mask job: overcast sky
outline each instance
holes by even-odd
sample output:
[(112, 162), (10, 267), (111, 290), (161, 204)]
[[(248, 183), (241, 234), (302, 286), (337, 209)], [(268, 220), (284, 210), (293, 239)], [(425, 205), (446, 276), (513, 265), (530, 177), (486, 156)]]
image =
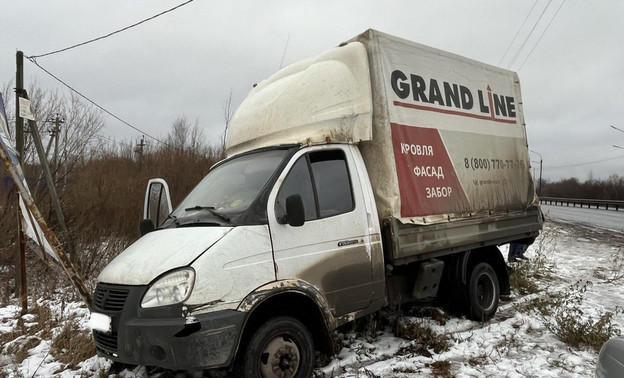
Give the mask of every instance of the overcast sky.
[[(199, 123), (209, 142), (215, 142), (223, 132), (225, 103), (230, 92), (236, 108), (253, 84), (272, 74), (282, 66), (319, 53), (371, 28), (518, 72), (520, 76), (529, 143), (537, 177), (539, 173), (539, 153), (543, 158), (543, 177), (555, 180), (568, 177), (587, 178), (606, 178), (614, 173), (624, 177), (624, 149), (616, 149), (613, 145), (624, 147), (624, 133), (609, 127), (613, 125), (624, 130), (624, 0), (582, 1), (578, 0), (452, 1), (337, 0), (223, 1), (195, 0), (179, 9), (106, 39), (51, 56), (38, 58), (39, 64), (111, 112), (150, 135), (163, 138), (180, 115)], [(3, 85), (15, 77), (15, 52), (20, 49), (27, 56), (44, 54), (110, 33), (180, 4), (186, 0), (59, 0), (55, 1), (19, 0), (4, 3), (0, 15), (0, 72)], [(107, 115), (102, 135), (119, 140), (140, 140), (141, 134)], [(63, 87), (30, 62), (25, 61), (25, 87), (35, 80), (42, 87), (53, 89)]]

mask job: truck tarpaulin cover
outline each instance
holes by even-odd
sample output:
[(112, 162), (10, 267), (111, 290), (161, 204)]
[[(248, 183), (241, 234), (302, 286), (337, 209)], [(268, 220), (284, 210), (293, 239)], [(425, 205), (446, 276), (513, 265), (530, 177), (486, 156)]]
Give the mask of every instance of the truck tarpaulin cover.
[[(381, 218), (394, 217), (410, 223), (433, 223), (460, 218), (487, 215), (498, 212), (522, 211), (534, 204), (535, 196), (530, 170), (519, 81), (515, 73), (381, 33), (372, 29), (355, 38), (366, 46), (372, 73), (373, 93), (385, 94), (385, 101), (374, 101), (373, 143), (364, 143), (362, 150), (375, 191)], [(380, 156), (395, 157), (380, 160)]]

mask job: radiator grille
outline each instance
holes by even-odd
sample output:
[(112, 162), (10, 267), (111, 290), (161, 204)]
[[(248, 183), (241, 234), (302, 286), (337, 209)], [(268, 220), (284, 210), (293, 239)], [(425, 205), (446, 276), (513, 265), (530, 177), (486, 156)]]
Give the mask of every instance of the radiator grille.
[(117, 352), (117, 342), (118, 340), (117, 333), (108, 334), (97, 331), (94, 331), (93, 334), (95, 342), (97, 349), (107, 354), (111, 355)]
[[(121, 286), (100, 283), (97, 286), (93, 298), (92, 306), (94, 311), (99, 311), (114, 317), (119, 315), (123, 309), (130, 292), (128, 288)], [(94, 330), (93, 335), (96, 347), (99, 351), (112, 356), (116, 355), (118, 348), (118, 332), (106, 333)]]
[(99, 284), (96, 289), (93, 301), (93, 305), (94, 309), (117, 312), (122, 310), (129, 293), (128, 289)]

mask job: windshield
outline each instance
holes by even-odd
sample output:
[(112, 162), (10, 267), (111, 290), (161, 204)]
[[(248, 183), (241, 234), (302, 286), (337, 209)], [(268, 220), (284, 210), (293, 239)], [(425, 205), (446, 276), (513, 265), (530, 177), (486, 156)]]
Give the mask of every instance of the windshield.
[(172, 213), (172, 218), (177, 220), (177, 224), (187, 223), (181, 218), (192, 217), (194, 223), (204, 222), (229, 223), (232, 217), (244, 213), (259, 195), (288, 152), (287, 150), (282, 149), (258, 152), (237, 157), (216, 167), (195, 187)]

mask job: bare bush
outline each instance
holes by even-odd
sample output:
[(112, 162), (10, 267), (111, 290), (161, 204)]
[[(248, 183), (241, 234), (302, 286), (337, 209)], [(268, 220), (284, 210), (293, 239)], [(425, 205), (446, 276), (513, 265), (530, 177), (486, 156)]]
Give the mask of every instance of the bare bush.
[(596, 268), (594, 272), (594, 277), (608, 283), (613, 283), (621, 280), (624, 276), (624, 257), (619, 249), (618, 253), (614, 254), (610, 262), (610, 266), (605, 268), (601, 267)]
[(621, 335), (621, 331), (614, 323), (614, 316), (623, 312), (621, 308), (616, 308), (615, 312), (599, 310), (594, 314), (588, 314), (583, 308), (583, 302), (584, 294), (592, 284), (588, 281), (578, 281), (566, 290), (548, 294), (533, 299), (524, 309), (537, 315), (546, 327), (550, 331), (565, 343), (575, 348), (587, 347), (592, 348), (597, 354), (605, 342), (611, 338)]

